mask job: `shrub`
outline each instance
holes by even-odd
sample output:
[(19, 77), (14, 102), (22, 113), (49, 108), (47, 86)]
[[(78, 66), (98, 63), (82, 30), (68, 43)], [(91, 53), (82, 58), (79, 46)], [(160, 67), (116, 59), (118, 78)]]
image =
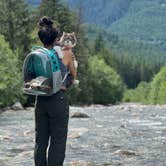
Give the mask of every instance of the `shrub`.
[(124, 85), (122, 80), (118, 74), (116, 73), (114, 69), (107, 65), (103, 59), (96, 56), (94, 56), (90, 58), (89, 63), (90, 69), (90, 73), (91, 79), (90, 77), (91, 82), (93, 97), (93, 102), (97, 104), (103, 104), (116, 103), (116, 102), (121, 100), (124, 89)]
[(132, 89), (127, 89), (124, 94), (123, 99), (124, 102), (135, 102), (148, 103), (149, 99), (149, 94), (151, 87), (150, 88), (150, 83), (145, 82), (141, 82), (137, 87), (138, 88)]
[(165, 104), (166, 102), (166, 67), (163, 67), (157, 75), (155, 75), (151, 83), (151, 85), (150, 98), (152, 103), (157, 104), (157, 103), (160, 104)]
[(0, 70), (0, 107), (8, 106), (21, 99), (21, 98), (24, 99), (21, 89), (21, 74), (18, 69), (18, 61), (17, 56), (13, 53), (9, 47), (9, 44), (5, 41), (3, 36), (1, 34), (0, 36), (0, 63), (1, 61)]

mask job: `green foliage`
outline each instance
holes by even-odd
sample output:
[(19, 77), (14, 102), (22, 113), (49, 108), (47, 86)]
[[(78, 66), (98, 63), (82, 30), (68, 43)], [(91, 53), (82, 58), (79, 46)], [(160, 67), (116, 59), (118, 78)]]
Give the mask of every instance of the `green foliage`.
[(166, 85), (165, 87), (166, 83), (166, 67), (163, 67), (160, 72), (156, 75), (155, 76), (152, 82), (151, 83), (151, 87), (150, 96), (151, 102), (157, 104), (155, 103), (164, 104), (166, 103)]
[(0, 37), (0, 59), (1, 63), (0, 68), (0, 107), (2, 107), (10, 105), (17, 101), (20, 101), (20, 98), (23, 102), (24, 100), (24, 98), (21, 89), (21, 74), (18, 69), (18, 57), (14, 54), (10, 48), (8, 43), (5, 41), (3, 36), (1, 34)]
[[(117, 35), (113, 34), (105, 29), (101, 28), (91, 27), (93, 26), (86, 25), (86, 34), (88, 37), (90, 45), (96, 47), (97, 45), (101, 46), (101, 43), (105, 53), (103, 53), (104, 58), (107, 64), (114, 68), (119, 73), (126, 84), (127, 84), (128, 88), (136, 88), (138, 84), (142, 81), (144, 81), (149, 82), (157, 72), (159, 72), (160, 68), (166, 64), (166, 55), (165, 51), (164, 51), (158, 47), (153, 46), (155, 45), (148, 44), (144, 42), (138, 42), (130, 40), (124, 40), (120, 39)], [(101, 40), (98, 40), (100, 36)]]
[(89, 59), (90, 55), (89, 48), (88, 48), (84, 34), (84, 30), (82, 26), (82, 24), (77, 24), (77, 28), (76, 26), (77, 32), (77, 45), (74, 51), (75, 54), (79, 64), (78, 71), (78, 78), (80, 82), (79, 86), (74, 93), (70, 95), (71, 99), (73, 98), (73, 94), (77, 99), (77, 102), (74, 103), (85, 104), (91, 104), (93, 101), (92, 90), (89, 77), (90, 78), (91, 76), (89, 70)]
[(25, 57), (25, 56), (29, 49), (30, 43), (30, 39), (29, 35), (32, 28), (31, 14), (29, 10), (28, 5), (22, 0), (1, 0), (0, 3), (0, 23), (1, 21), (0, 34), (1, 34), (5, 36), (5, 40), (9, 42), (10, 47), (13, 51), (17, 51), (19, 54), (19, 67), (21, 71), (22, 63), (22, 62)]
[(39, 17), (41, 17), (45, 15), (48, 16), (54, 20), (56, 25), (60, 30), (62, 32), (64, 31), (69, 32), (73, 31), (74, 27), (74, 23), (73, 21), (75, 17), (73, 16), (75, 16), (67, 7), (62, 4), (61, 4), (60, 0), (53, 0), (45, 1), (47, 0), (42, 0), (42, 1), (39, 7), (38, 6)]
[(124, 94), (123, 101), (132, 102), (150, 103), (157, 104), (165, 104), (166, 102), (166, 67), (163, 67), (159, 73), (155, 75), (151, 83), (141, 82), (136, 89), (132, 90), (126, 90)]
[(105, 45), (103, 38), (101, 34), (99, 34), (96, 38), (94, 48), (94, 53), (96, 53), (100, 52), (104, 49)]
[[(76, 48), (73, 50), (79, 63), (78, 72), (78, 78), (80, 81), (80, 85), (71, 87), (68, 92), (69, 97), (71, 104), (88, 104), (95, 103), (104, 104), (115, 103), (121, 100), (124, 92), (123, 101), (165, 103), (166, 93), (166, 69), (164, 68), (159, 72), (160, 68), (165, 65), (166, 60), (165, 47), (165, 36), (163, 33), (165, 22), (161, 21), (165, 12), (165, 3), (162, 1), (155, 0), (148, 1), (142, 0), (138, 1), (134, 0), (115, 0), (108, 2), (98, 0), (96, 6), (92, 5), (94, 11), (97, 11), (94, 22), (95, 26), (91, 24), (91, 26), (83, 24), (83, 12), (89, 9), (87, 5), (93, 4), (93, 1), (86, 1), (79, 3), (80, 1), (70, 0), (70, 4), (74, 3), (77, 8), (77, 13), (72, 11), (59, 0), (42, 0), (40, 5), (36, 8), (29, 8), (25, 1), (21, 0), (2, 0), (0, 3), (0, 20), (1, 22), (0, 33), (6, 37), (0, 36), (0, 58), (1, 62), (0, 87), (0, 106), (4, 106), (9, 105), (18, 100), (26, 101), (21, 91), (21, 75), (20, 71), (26, 54), (31, 46), (39, 43), (37, 36), (38, 29), (37, 24), (39, 17), (46, 15), (50, 17), (54, 20), (56, 25), (61, 31), (71, 32), (75, 31), (78, 39)], [(97, 27), (98, 22), (110, 27), (111, 26), (113, 31), (124, 36), (123, 40), (106, 28)], [(137, 88), (125, 90), (124, 83), (130, 88)], [(89, 20), (95, 17), (89, 17), (88, 12), (85, 12)], [(149, 83), (153, 77), (158, 72), (151, 83)], [(108, 17), (102, 17), (106, 12)], [(37, 1), (30, 1), (36, 5)], [(27, 103), (31, 102), (28, 97)], [(136, 39), (137, 42), (129, 39)], [(151, 7), (155, 5), (156, 9)], [(111, 11), (111, 16), (108, 15)], [(138, 20), (134, 18), (137, 16)], [(9, 43), (8, 45), (5, 40)]]
[(164, 21), (166, 13), (166, 3), (165, 1), (157, 0), (153, 0), (149, 1), (145, 0), (133, 0), (127, 13), (124, 17), (115, 22), (111, 25), (111, 30), (118, 35), (128, 39), (132, 39), (136, 40), (145, 41), (154, 44), (163, 48), (165, 48), (165, 44), (164, 44), (166, 39), (165, 30), (166, 22)]
[(124, 94), (123, 99), (124, 102), (133, 102), (148, 103), (149, 101), (149, 95), (151, 88), (150, 84), (146, 82), (140, 82), (140, 84), (136, 87), (138, 88), (132, 89), (127, 89)]
[(94, 56), (90, 58), (89, 63), (90, 63), (89, 65), (90, 69), (91, 77), (90, 76), (93, 92), (93, 99), (94, 103), (103, 104), (116, 103), (116, 102), (121, 100), (124, 89), (124, 85), (119, 75), (110, 67), (105, 63), (103, 59), (99, 58), (97, 57), (99, 56)]
[(105, 29), (109, 29), (113, 33), (117, 34), (117, 35), (126, 39), (130, 39), (136, 41), (141, 41), (153, 44), (165, 49), (166, 47), (165, 41), (166, 39), (165, 29), (166, 25), (165, 19), (166, 11), (166, 1), (164, 0), (107, 0), (103, 1), (99, 0), (90, 0), (92, 1), (87, 0), (81, 1), (83, 0), (67, 0), (69, 6), (73, 9), (77, 9), (78, 4), (82, 4), (83, 12), (85, 13), (84, 16), (85, 21), (95, 27), (104, 27)]

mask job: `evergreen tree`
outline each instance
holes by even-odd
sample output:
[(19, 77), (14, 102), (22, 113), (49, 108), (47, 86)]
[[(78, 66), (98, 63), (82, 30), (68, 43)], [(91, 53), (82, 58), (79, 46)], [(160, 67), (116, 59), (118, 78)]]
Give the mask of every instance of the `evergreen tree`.
[(23, 0), (1, 0), (0, 3), (0, 20), (1, 24), (0, 33), (4, 35), (6, 40), (9, 42), (11, 49), (15, 51), (15, 50), (19, 51), (20, 55), (21, 56), (19, 58), (21, 63), (29, 49), (30, 43), (30, 39), (29, 35), (31, 30), (32, 30), (31, 17), (28, 6)]
[(122, 96), (123, 96), (124, 86), (123, 82), (120, 77), (116, 72), (116, 71), (106, 64), (103, 59), (96, 56), (90, 58), (90, 66), (91, 80), (93, 91), (93, 102), (97, 104), (105, 104), (116, 103), (116, 102), (121, 100)]
[(71, 32), (74, 28), (73, 20), (74, 16), (74, 14), (65, 6), (59, 1), (61, 0), (42, 0), (42, 1), (39, 7), (38, 6), (39, 18), (43, 16), (47, 16), (53, 19), (56, 25), (60, 30), (61, 32), (65, 31), (67, 32)]
[(96, 38), (94, 46), (94, 53), (96, 53), (100, 52), (106, 47), (102, 36), (103, 35), (99, 34), (98, 35)]
[(91, 75), (90, 74), (89, 61), (90, 53), (87, 41), (88, 41), (85, 36), (85, 28), (83, 25), (83, 16), (81, 3), (79, 7), (78, 5), (78, 10), (76, 14), (76, 18), (74, 23), (75, 25), (75, 29), (77, 40), (77, 45), (74, 51), (79, 63), (78, 72), (78, 78), (80, 81), (79, 89), (78, 87), (75, 92), (76, 93), (72, 93), (77, 97), (77, 103), (84, 103), (88, 104), (92, 103), (93, 97), (92, 90), (92, 86), (90, 80)]
[(22, 92), (20, 87), (22, 86), (21, 75), (17, 67), (18, 63), (18, 57), (13, 52), (10, 48), (8, 43), (4, 40), (4, 36), (0, 35), (0, 63), (1, 61), (0, 70), (0, 107), (3, 107), (8, 106), (12, 104), (14, 104), (14, 102), (22, 100), (23, 101), (25, 97)]

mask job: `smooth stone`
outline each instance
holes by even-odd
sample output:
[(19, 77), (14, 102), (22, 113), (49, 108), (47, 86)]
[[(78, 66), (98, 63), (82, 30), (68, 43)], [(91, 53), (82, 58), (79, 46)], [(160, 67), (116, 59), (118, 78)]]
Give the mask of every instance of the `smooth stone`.
[(4, 136), (0, 135), (0, 140), (12, 140), (12, 138), (10, 136), (6, 135)]
[(25, 110), (29, 111), (33, 111), (34, 109), (34, 107), (26, 107)]
[(81, 127), (83, 128), (79, 127), (81, 128), (71, 128), (69, 131), (73, 133), (79, 134), (79, 136), (81, 136), (90, 130), (87, 128)]
[(11, 107), (7, 106), (7, 107), (2, 108), (1, 112), (8, 111), (6, 110), (11, 110)]
[(69, 134), (68, 138), (74, 138), (72, 139), (80, 138), (80, 134), (78, 133), (71, 133), (73, 134)]
[(72, 113), (74, 114), (70, 117), (73, 118), (89, 118), (89, 116), (87, 114), (79, 112), (74, 112), (76, 113)]
[(23, 133), (25, 137), (26, 136), (29, 136), (30, 134), (30, 136), (34, 134), (34, 130), (28, 130)]
[(16, 156), (19, 157), (31, 157), (32, 159), (34, 151), (25, 151), (20, 153)]
[(72, 161), (70, 164), (70, 166), (95, 166), (93, 164), (85, 161)]
[(117, 154), (125, 156), (137, 156), (136, 152), (135, 151), (127, 150), (118, 150), (113, 153), (116, 154)]

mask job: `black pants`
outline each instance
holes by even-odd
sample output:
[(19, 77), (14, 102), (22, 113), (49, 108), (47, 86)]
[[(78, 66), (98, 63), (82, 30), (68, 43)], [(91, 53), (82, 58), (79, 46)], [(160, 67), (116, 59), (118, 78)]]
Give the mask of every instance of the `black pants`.
[[(36, 97), (35, 106), (35, 147), (34, 154), (35, 166), (63, 166), (63, 164), (65, 156), (66, 143), (68, 127), (69, 109), (69, 104), (66, 93), (64, 90), (60, 90), (59, 92), (51, 96), (38, 96)], [(48, 158), (47, 155), (47, 149), (48, 151)], [(49, 141), (50, 138), (50, 143)]]

